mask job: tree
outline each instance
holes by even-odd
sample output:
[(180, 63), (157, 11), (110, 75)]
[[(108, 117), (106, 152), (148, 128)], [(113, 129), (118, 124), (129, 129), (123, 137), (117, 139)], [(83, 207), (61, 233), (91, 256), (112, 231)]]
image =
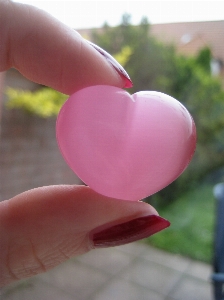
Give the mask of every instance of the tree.
[[(131, 77), (134, 82), (134, 86), (130, 92), (140, 91), (138, 90), (161, 89), (164, 85), (166, 74), (169, 70), (170, 60), (173, 59), (174, 48), (171, 46), (165, 47), (150, 34), (150, 26), (145, 16), (142, 20), (139, 26), (131, 26), (131, 19), (129, 15), (124, 15), (120, 26), (112, 28), (107, 26), (101, 33), (94, 31), (93, 34), (93, 41), (117, 58), (123, 54), (124, 49), (128, 49), (128, 58), (124, 59), (125, 63), (123, 65)], [(120, 62), (123, 62), (121, 58)]]

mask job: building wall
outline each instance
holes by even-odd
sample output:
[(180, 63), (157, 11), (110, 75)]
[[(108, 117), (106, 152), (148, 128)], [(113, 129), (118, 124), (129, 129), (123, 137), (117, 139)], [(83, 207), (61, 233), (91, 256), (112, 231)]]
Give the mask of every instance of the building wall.
[[(1, 127), (0, 158), (0, 200), (7, 199), (26, 190), (46, 185), (65, 184), (81, 184), (81, 182), (66, 164), (59, 151), (55, 136), (55, 118), (44, 119), (31, 115), (29, 115), (19, 110), (8, 110), (3, 106), (2, 110)], [(6, 85), (15, 86), (21, 85), (25, 88), (34, 88), (33, 83), (20, 78), (21, 82), (17, 81), (10, 73), (10, 76), (6, 76)], [(3, 97), (5, 102), (7, 100)]]

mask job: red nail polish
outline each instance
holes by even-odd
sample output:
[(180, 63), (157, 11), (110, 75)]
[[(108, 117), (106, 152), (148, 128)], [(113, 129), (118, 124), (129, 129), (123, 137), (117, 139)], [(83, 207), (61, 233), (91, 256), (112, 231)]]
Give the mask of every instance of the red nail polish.
[(130, 77), (123, 67), (113, 58), (110, 54), (100, 47), (89, 41), (87, 41), (90, 45), (96, 49), (107, 61), (111, 63), (111, 64), (114, 68), (120, 75), (124, 80), (125, 82), (125, 88), (129, 88), (133, 86), (133, 84), (130, 78)]
[(116, 225), (107, 229), (101, 230), (103, 231), (93, 233), (92, 237), (94, 248), (102, 248), (122, 245), (136, 241), (150, 236), (170, 226), (170, 222), (156, 215), (148, 215), (150, 216), (141, 217), (122, 224)]

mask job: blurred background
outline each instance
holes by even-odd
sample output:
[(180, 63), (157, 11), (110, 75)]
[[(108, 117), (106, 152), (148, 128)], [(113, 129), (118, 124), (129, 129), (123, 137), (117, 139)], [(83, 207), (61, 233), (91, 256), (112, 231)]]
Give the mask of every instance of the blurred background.
[[(223, 1), (18, 1), (42, 8), (69, 26), (75, 29), (85, 38), (94, 42), (112, 54), (124, 67), (132, 79), (134, 86), (127, 91), (131, 93), (143, 90), (155, 90), (169, 94), (184, 104), (193, 116), (197, 129), (197, 149), (190, 166), (176, 181), (158, 193), (144, 200), (154, 205), (162, 216), (170, 220), (172, 227), (140, 243), (98, 253), (78, 259), (50, 274), (47, 280), (45, 274), (36, 281), (32, 279), (8, 288), (2, 292), (2, 299), (99, 299), (149, 299), (154, 300), (212, 299), (210, 275), (213, 259), (213, 250), (214, 230), (216, 218), (215, 201), (212, 190), (215, 184), (223, 181), (224, 177), (224, 11)], [(55, 138), (55, 122), (57, 114), (67, 96), (29, 81), (14, 69), (10, 69), (4, 75), (2, 103), (0, 159), (1, 173), (0, 200), (6, 199), (26, 190), (43, 185), (82, 183), (69, 168), (60, 155)], [(86, 294), (67, 288), (66, 283), (72, 286), (72, 279), (78, 282), (85, 277), (91, 289)], [(35, 284), (57, 278), (40, 296)], [(108, 280), (94, 279), (94, 268), (101, 270)], [(66, 296), (58, 296), (52, 286), (59, 288), (61, 284), (61, 291), (67, 291)], [(71, 277), (70, 272), (76, 268), (81, 277)], [(135, 279), (141, 276), (141, 272), (145, 273), (143, 283)], [(154, 272), (160, 283), (156, 284), (152, 279)], [(122, 281), (117, 280), (114, 274), (121, 274)], [(172, 271), (176, 277), (171, 283)], [(147, 271), (140, 268), (139, 264), (145, 267)], [(127, 269), (130, 264), (132, 269)]]

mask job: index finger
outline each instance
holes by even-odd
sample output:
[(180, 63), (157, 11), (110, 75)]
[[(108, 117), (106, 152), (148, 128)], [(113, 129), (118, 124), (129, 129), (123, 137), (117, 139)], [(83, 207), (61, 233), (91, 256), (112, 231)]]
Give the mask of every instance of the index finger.
[(100, 84), (111, 85), (119, 87), (124, 87), (126, 83), (126, 79), (117, 72), (104, 56), (87, 42), (75, 31), (57, 20), (45, 12), (32, 6), (13, 2), (5, 0), (0, 1), (0, 34), (2, 46), (0, 48), (0, 72), (12, 67), (18, 69), (24, 76), (33, 81), (51, 87), (64, 93), (69, 94), (87, 86)]

